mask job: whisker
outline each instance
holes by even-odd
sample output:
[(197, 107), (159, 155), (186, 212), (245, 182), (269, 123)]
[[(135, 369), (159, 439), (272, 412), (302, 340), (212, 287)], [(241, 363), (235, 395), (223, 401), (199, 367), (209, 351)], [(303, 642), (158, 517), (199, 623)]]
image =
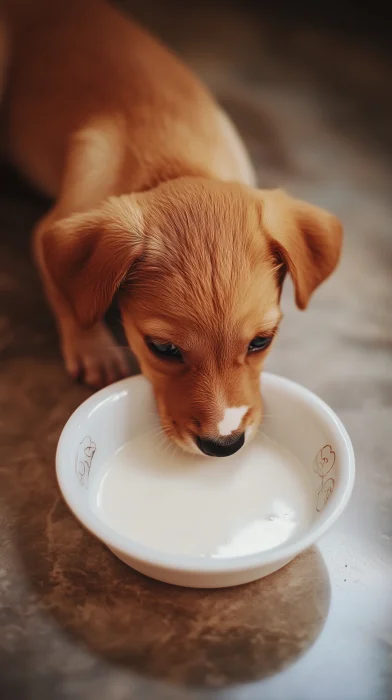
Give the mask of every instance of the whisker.
[(155, 437), (158, 437), (162, 435), (165, 435), (166, 433), (165, 429), (161, 426), (160, 425), (156, 425), (146, 432), (147, 435)]
[(161, 442), (162, 449), (165, 456), (170, 456), (170, 451), (172, 447), (172, 444), (166, 435), (165, 434), (166, 439), (163, 439)]

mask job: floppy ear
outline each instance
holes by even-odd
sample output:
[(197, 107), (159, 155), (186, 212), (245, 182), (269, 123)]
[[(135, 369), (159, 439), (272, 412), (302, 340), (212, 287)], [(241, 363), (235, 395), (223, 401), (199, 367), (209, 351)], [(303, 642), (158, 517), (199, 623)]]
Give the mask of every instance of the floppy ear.
[(271, 243), (274, 253), (284, 264), (286, 269), (290, 274), (294, 283), (296, 303), (300, 309), (305, 309), (312, 293), (334, 270), (338, 262), (340, 256), (343, 232), (341, 223), (335, 216), (322, 209), (291, 197), (281, 190), (262, 191), (263, 201), (262, 220)]
[(112, 198), (99, 208), (90, 212), (77, 214), (58, 222), (43, 233), (43, 256), (52, 280), (69, 304), (81, 326), (87, 328), (102, 318), (133, 263), (141, 255), (143, 244), (143, 217), (135, 197), (131, 196)]

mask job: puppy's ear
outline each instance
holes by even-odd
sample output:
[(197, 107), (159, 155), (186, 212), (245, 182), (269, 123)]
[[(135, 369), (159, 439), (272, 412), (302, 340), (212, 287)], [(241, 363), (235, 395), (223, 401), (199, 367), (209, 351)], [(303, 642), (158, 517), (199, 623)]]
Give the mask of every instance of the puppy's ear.
[(86, 328), (91, 326), (103, 317), (117, 291), (132, 265), (141, 254), (143, 247), (143, 215), (133, 195), (113, 198), (99, 208), (90, 212), (77, 214), (58, 222), (43, 234), (43, 256), (52, 280), (69, 304), (81, 326)]
[(341, 224), (337, 218), (323, 209), (293, 198), (280, 190), (262, 191), (262, 221), (272, 246), (274, 254), (283, 262), (286, 269), (290, 274), (294, 283), (296, 303), (300, 309), (305, 309), (312, 293), (334, 270), (338, 262), (340, 256), (343, 232)]

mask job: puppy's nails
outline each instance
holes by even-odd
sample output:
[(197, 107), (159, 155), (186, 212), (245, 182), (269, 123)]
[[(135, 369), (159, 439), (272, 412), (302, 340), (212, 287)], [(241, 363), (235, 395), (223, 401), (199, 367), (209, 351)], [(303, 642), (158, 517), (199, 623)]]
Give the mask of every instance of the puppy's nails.
[(68, 362), (66, 365), (66, 369), (69, 375), (72, 379), (76, 381), (80, 381), (83, 379), (82, 372), (82, 367), (76, 362)]

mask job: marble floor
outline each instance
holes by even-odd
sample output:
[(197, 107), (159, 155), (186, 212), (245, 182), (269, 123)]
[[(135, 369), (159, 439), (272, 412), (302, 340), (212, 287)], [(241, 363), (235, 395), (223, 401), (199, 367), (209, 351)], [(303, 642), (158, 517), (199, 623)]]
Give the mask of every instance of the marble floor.
[(357, 458), (357, 480), (352, 500), (343, 517), (321, 542), (278, 573), (248, 586), (222, 591), (183, 590), (150, 581), (128, 569), (78, 525), (60, 498), (54, 472), (55, 445), (64, 422), (89, 391), (67, 379), (59, 354), (55, 331), (31, 260), (28, 233), (46, 205), (4, 165), (1, 170), (0, 205), (0, 695), (5, 700), (299, 700), (388, 700), (392, 695), (392, 449), (390, 445), (392, 430), (392, 97), (390, 82), (392, 59), (381, 43), (301, 23), (286, 23), (261, 11), (256, 15), (230, 4), (187, 5), (144, 2), (126, 2), (206, 79), (236, 121), (250, 149), (262, 186), (284, 186), (291, 192), (332, 209), (343, 220), (346, 234), (343, 258), (338, 272), (316, 295), (307, 313), (295, 310), (289, 284), (284, 293), (285, 322), (268, 368), (304, 383), (332, 405), (351, 434)]

